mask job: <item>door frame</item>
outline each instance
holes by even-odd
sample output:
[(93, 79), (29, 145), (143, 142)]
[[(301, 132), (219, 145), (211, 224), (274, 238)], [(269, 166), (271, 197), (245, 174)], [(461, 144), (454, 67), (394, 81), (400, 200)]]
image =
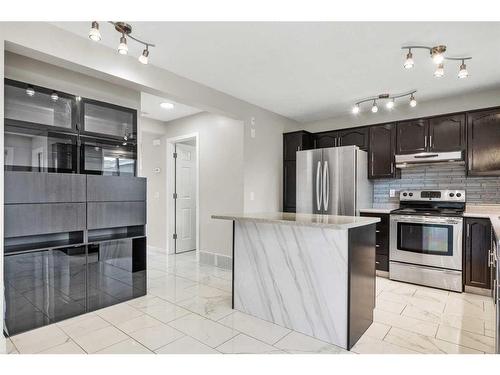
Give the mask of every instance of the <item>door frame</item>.
[(196, 143), (195, 149), (196, 155), (196, 190), (195, 194), (196, 200), (196, 258), (199, 259), (200, 243), (200, 230), (199, 209), (200, 205), (199, 194), (199, 177), (200, 173), (199, 162), (199, 133), (196, 132), (166, 139), (167, 154), (166, 155), (166, 167), (167, 169), (165, 174), (166, 178), (167, 193), (166, 206), (166, 225), (167, 227), (166, 234), (167, 254), (175, 254), (175, 243), (173, 237), (175, 229), (175, 203), (173, 198), (175, 178), (175, 172), (173, 156), (175, 144), (185, 140), (194, 138)]

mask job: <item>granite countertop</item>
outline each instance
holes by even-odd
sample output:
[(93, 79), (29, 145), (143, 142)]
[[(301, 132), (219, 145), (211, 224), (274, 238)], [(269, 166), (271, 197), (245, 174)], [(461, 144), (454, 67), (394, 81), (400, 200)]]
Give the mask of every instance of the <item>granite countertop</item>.
[(346, 229), (358, 227), (377, 223), (381, 220), (378, 218), (354, 216), (323, 215), (317, 214), (302, 214), (279, 212), (273, 213), (251, 213), (247, 214), (243, 213), (223, 215), (212, 215), (212, 219), (233, 220), (238, 220), (285, 224), (292, 225), (315, 226), (325, 227), (335, 229)]

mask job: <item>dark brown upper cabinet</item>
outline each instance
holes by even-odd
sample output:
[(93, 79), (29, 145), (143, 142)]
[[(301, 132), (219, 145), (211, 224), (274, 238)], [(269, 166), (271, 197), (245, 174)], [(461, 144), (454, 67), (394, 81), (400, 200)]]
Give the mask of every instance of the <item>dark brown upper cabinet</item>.
[(296, 212), (296, 161), (284, 161), (283, 178), (283, 212)]
[(368, 146), (368, 140), (369, 134), (367, 126), (362, 128), (356, 128), (344, 130), (339, 132), (339, 137), (338, 146), (349, 146), (354, 145), (358, 147), (363, 150), (367, 150)]
[(467, 160), (468, 164), (467, 173), (471, 176), (500, 176), (500, 109), (495, 109), (467, 113), (467, 150), (468, 156)]
[(428, 120), (420, 119), (407, 121), (398, 122), (396, 126), (397, 131), (396, 154), (412, 154), (427, 151), (428, 143)]
[(394, 178), (399, 176), (399, 171), (397, 171), (394, 165), (394, 155), (396, 139), (396, 128), (394, 123), (374, 126), (369, 128), (369, 156), (368, 165), (369, 171), (368, 175), (370, 179), (383, 178)]
[(297, 131), (283, 134), (283, 160), (296, 161), (296, 152), (313, 148), (314, 144), (313, 139), (313, 135), (306, 131)]
[(340, 133), (341, 132), (335, 131), (329, 131), (327, 132), (316, 133), (315, 136), (315, 148), (322, 148), (337, 147), (338, 145), (338, 140)]
[(491, 225), (489, 219), (465, 218), (464, 255), (465, 285), (482, 288), (489, 289), (490, 285), (489, 251), (491, 246)]
[(466, 127), (466, 118), (465, 114), (458, 114), (454, 115), (450, 115), (431, 118), (429, 121), (429, 126), (428, 151), (433, 152), (446, 152), (464, 150), (466, 143), (465, 131)]

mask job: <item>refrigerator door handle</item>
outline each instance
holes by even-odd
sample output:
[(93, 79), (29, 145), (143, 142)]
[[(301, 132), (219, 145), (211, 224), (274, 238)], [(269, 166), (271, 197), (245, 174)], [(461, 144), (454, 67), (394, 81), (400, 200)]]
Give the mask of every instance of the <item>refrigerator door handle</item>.
[(316, 176), (316, 200), (317, 210), (319, 211), (321, 208), (322, 193), (321, 180), (321, 161), (318, 161), (317, 165)]
[(328, 210), (329, 202), (329, 191), (330, 185), (329, 176), (328, 161), (325, 161), (323, 167), (323, 198), (324, 210), (326, 211)]

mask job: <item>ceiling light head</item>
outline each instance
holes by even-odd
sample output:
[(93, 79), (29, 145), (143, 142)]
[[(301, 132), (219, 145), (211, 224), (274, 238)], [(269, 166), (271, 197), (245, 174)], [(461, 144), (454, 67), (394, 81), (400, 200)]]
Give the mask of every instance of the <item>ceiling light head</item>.
[(436, 46), (431, 49), (431, 55), (433, 62), (437, 65), (442, 64), (444, 60), (444, 53), (446, 50), (446, 46), (442, 45), (438, 46)]
[(438, 78), (442, 78), (444, 75), (444, 64), (440, 63), (437, 67), (434, 73), (434, 77)]
[(120, 38), (120, 42), (118, 47), (118, 51), (120, 54), (125, 55), (128, 53), (128, 49), (126, 37), (123, 33), (122, 36)]
[(404, 67), (405, 69), (409, 69), (413, 68), (414, 64), (413, 56), (411, 52), (411, 49), (409, 49), (409, 51), (407, 55), (406, 54), (406, 59), (404, 63)]
[(416, 98), (415, 100), (414, 94), (411, 94), (410, 98), (410, 102), (409, 103), (411, 107), (416, 107), (417, 103)]
[(355, 104), (352, 109), (352, 113), (354, 114), (358, 114), (360, 111), (360, 109), (359, 104)]
[(31, 97), (35, 95), (35, 91), (33, 86), (29, 85), (28, 85), (26, 89), (26, 94)]
[(395, 100), (394, 98), (390, 100), (386, 103), (386, 107), (388, 110), (392, 110), (394, 108), (395, 104)]
[(147, 65), (148, 63), (148, 59), (149, 53), (148, 46), (146, 46), (146, 47), (143, 51), (141, 55), (140, 55), (138, 59), (142, 64)]
[(372, 113), (376, 113), (378, 112), (378, 108), (375, 100), (374, 99), (373, 104), (371, 109)]
[(51, 95), (50, 97), (53, 102), (57, 102), (59, 98), (58, 93), (56, 91), (52, 91)]
[(463, 60), (462, 63), (459, 68), (458, 78), (463, 79), (468, 77), (468, 72), (466, 66), (466, 65)]
[(169, 110), (174, 108), (174, 104), (167, 102), (162, 102), (160, 105), (161, 108)]
[(99, 29), (99, 25), (97, 21), (93, 21), (88, 36), (90, 39), (97, 42), (101, 40), (101, 35)]

